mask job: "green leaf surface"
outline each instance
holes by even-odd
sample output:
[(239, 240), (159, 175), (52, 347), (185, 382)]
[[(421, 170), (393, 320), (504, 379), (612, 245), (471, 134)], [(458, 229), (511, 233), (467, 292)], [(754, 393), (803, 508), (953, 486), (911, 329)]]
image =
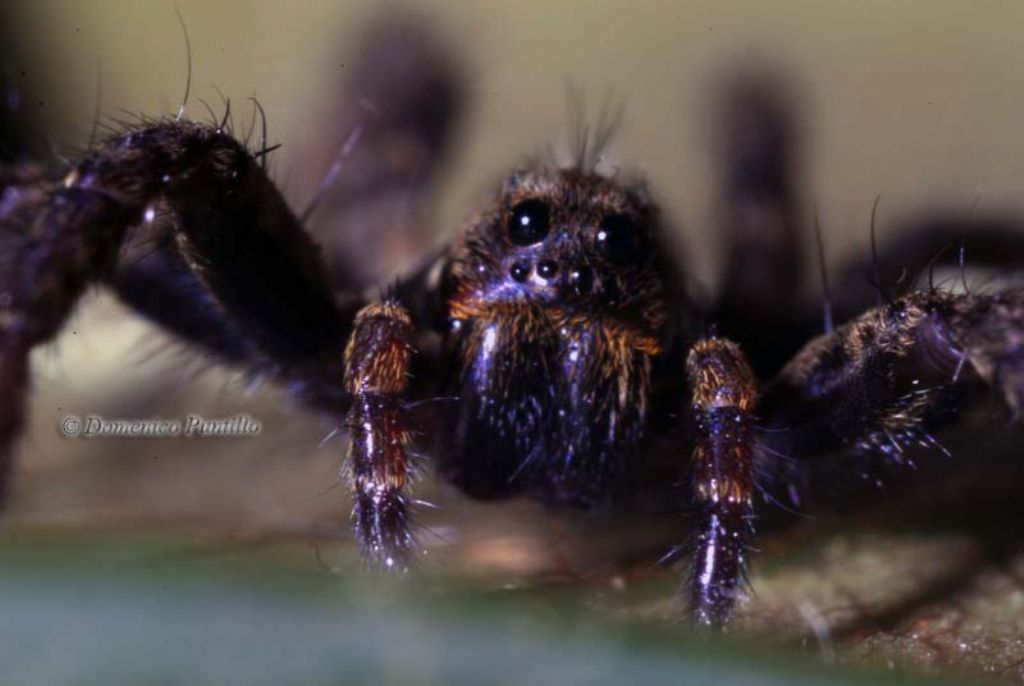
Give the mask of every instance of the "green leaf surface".
[(893, 672), (879, 673), (827, 667), (810, 654), (773, 653), (738, 641), (691, 636), (680, 627), (611, 622), (580, 604), (570, 592), (518, 590), (514, 592), (485, 591), (457, 581), (420, 580), (391, 583), (359, 574), (334, 574), (295, 562), (295, 556), (274, 548), (249, 549), (148, 538), (79, 535), (74, 538), (16, 531), (0, 536), (0, 659), (4, 685), (50, 684), (571, 684), (673, 683), (692, 684), (890, 684), (941, 683)]

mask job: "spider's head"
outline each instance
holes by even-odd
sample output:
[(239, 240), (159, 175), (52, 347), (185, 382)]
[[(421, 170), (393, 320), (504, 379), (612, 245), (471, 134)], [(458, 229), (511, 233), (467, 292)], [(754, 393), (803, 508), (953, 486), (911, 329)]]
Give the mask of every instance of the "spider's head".
[(457, 256), (455, 273), (462, 295), (483, 304), (513, 304), (519, 302), (574, 311), (596, 318), (607, 316), (622, 319), (648, 319), (650, 307), (661, 304), (664, 290), (664, 252), (659, 241), (657, 211), (642, 188), (626, 185), (603, 175), (575, 167), (562, 169), (542, 167), (510, 175), (491, 206), (473, 221)]

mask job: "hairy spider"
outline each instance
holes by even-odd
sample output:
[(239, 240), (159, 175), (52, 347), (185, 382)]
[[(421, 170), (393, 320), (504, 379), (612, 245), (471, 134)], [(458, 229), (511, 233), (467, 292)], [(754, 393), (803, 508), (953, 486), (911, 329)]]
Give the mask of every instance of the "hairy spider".
[[(820, 336), (819, 314), (795, 306), (802, 238), (792, 174), (790, 117), (784, 97), (764, 79), (739, 79), (723, 102), (725, 238), (730, 246), (724, 288), (712, 303), (696, 297), (666, 244), (667, 228), (642, 183), (602, 171), (601, 156), (611, 125), (581, 136), (571, 163), (540, 158), (513, 172), (453, 242), (378, 297), (365, 296), (351, 253), (322, 255), (265, 171), (266, 141), (255, 149), (236, 139), (225, 120), (206, 125), (179, 117), (131, 123), (85, 153), (69, 170), (19, 163), (0, 170), (0, 482), (7, 480), (23, 419), (30, 349), (55, 337), (87, 286), (104, 282), (135, 310), (224, 362), (274, 375), (311, 407), (345, 417), (350, 436), (346, 468), (354, 497), (352, 521), (365, 557), (378, 567), (405, 571), (415, 555), (408, 491), (412, 443), (429, 442), (440, 474), (473, 498), (494, 499), (523, 495), (560, 505), (594, 509), (617, 499), (626, 484), (643, 483), (645, 496), (691, 514), (695, 531), (685, 595), (693, 621), (710, 626), (726, 625), (743, 590), (753, 538), (755, 483), (797, 481), (800, 467), (845, 450), (899, 460), (905, 450), (936, 445), (930, 433), (973, 399), (973, 389), (994, 389), (1016, 414), (1024, 401), (1024, 290), (1008, 288), (982, 294), (914, 286), (932, 256), (963, 228), (955, 221), (891, 246), (874, 258), (874, 289), (866, 288), (860, 261), (842, 272)], [(372, 103), (347, 162), (355, 171), (334, 203), (341, 239), (356, 229), (368, 235), (415, 216), (407, 195), (424, 189), (465, 99), (451, 58), (417, 26), (398, 22), (381, 27), (353, 66), (350, 90)], [(983, 232), (993, 263), (1006, 263), (1022, 243), (1002, 226)], [(888, 292), (881, 265), (914, 266), (903, 293)]]

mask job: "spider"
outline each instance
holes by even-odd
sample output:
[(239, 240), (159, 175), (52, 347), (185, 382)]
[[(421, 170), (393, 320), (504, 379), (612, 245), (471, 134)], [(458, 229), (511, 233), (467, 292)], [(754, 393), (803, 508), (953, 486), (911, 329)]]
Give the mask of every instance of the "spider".
[[(420, 25), (393, 20), (379, 27), (353, 66), (349, 92), (368, 101), (346, 159), (351, 177), (332, 199), (338, 249), (325, 256), (303, 228), (310, 212), (294, 213), (265, 171), (273, 147), (237, 139), (227, 116), (205, 124), (182, 117), (126, 123), (66, 169), (18, 162), (0, 170), (0, 482), (7, 481), (24, 418), (29, 351), (55, 337), (88, 285), (105, 283), (133, 309), (221, 361), (275, 377), (311, 408), (343, 417), (349, 436), (344, 472), (353, 493), (353, 530), (368, 563), (386, 570), (407, 571), (416, 554), (409, 489), (414, 444), (428, 444), (439, 474), (470, 497), (491, 500), (525, 495), (558, 506), (598, 509), (635, 492), (689, 514), (694, 530), (683, 593), (689, 617), (699, 626), (726, 627), (744, 590), (753, 544), (757, 486), (798, 483), (802, 468), (846, 451), (897, 462), (914, 447), (939, 448), (933, 433), (982, 392), (992, 390), (1017, 414), (1024, 400), (1024, 290), (1010, 287), (979, 294), (918, 284), (918, 276), (957, 255), (937, 251), (962, 232), (962, 222), (930, 227), (884, 249), (867, 261), (856, 260), (840, 274), (824, 315), (794, 306), (803, 238), (793, 174), (791, 117), (786, 99), (769, 79), (738, 78), (722, 100), (724, 238), (729, 246), (724, 289), (713, 299), (701, 296), (668, 246), (669, 229), (641, 179), (607, 171), (602, 155), (615, 123), (606, 119), (590, 136), (581, 128), (571, 161), (540, 157), (515, 169), (456, 239), (382, 292), (366, 294), (352, 231), (371, 238), (393, 223), (416, 219), (408, 195), (425, 192), (435, 163), (447, 148), (465, 97), (455, 62)], [(1019, 251), (1020, 241), (1003, 225), (975, 232), (988, 242), (981, 259), (1003, 264)], [(897, 293), (884, 266), (911, 266)]]

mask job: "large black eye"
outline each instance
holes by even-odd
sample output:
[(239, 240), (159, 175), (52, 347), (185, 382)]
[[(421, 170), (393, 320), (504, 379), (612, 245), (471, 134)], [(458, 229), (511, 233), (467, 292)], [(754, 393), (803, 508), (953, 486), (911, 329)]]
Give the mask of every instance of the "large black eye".
[(509, 238), (514, 244), (526, 246), (539, 242), (547, 235), (549, 228), (549, 210), (547, 204), (539, 200), (526, 200), (515, 205), (509, 214), (507, 227)]
[(630, 260), (637, 256), (640, 246), (638, 233), (631, 219), (621, 214), (613, 214), (605, 217), (600, 225), (596, 236), (598, 248), (606, 258), (613, 262), (622, 263)]

